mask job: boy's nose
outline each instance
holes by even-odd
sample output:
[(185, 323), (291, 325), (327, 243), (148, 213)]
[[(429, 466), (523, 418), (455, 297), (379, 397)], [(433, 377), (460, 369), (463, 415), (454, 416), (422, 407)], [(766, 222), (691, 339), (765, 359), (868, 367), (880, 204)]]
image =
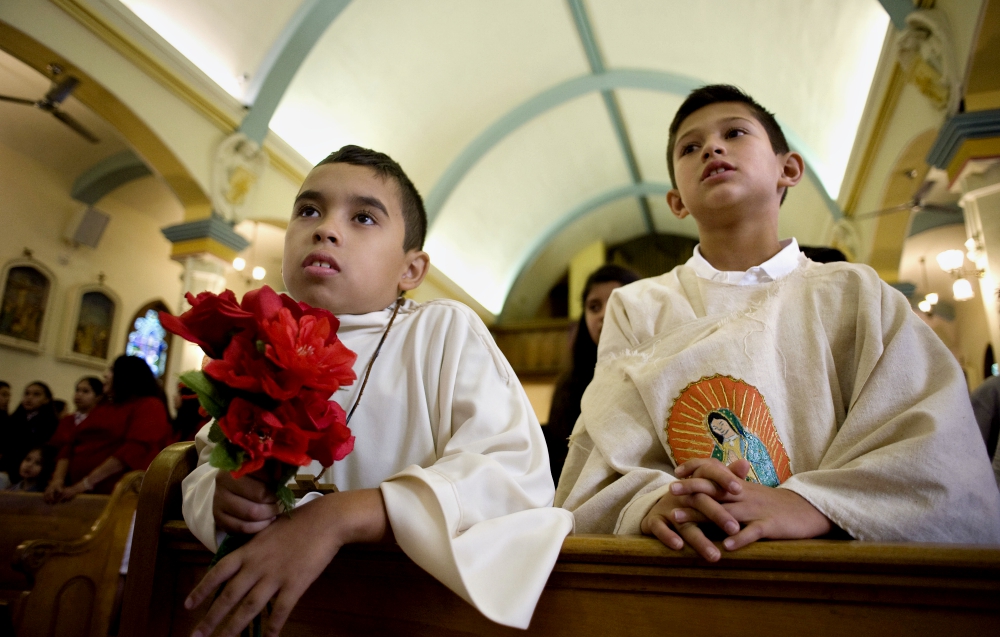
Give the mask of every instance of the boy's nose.
[(705, 144), (704, 150), (703, 159), (707, 159), (715, 155), (720, 155), (724, 154), (724, 147), (719, 144), (715, 143)]
[(331, 243), (335, 245), (341, 243), (339, 230), (332, 224), (324, 224), (316, 229), (314, 236), (314, 241), (317, 243)]

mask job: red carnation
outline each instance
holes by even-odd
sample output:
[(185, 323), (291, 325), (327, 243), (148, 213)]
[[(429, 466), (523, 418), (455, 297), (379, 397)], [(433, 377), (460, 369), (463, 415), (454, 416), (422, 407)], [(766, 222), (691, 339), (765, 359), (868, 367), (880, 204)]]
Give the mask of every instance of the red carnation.
[[(291, 311), (283, 306), (275, 319), (264, 324), (262, 331), (267, 343), (265, 350), (266, 357), (284, 372), (274, 376), (275, 386), (280, 383), (282, 395), (290, 393), (294, 396), (303, 386), (332, 393), (341, 386), (351, 384), (357, 378), (353, 370), (356, 354), (346, 348), (335, 335), (340, 323), (333, 315), (318, 317), (312, 313), (303, 315), (296, 320)], [(265, 380), (265, 388), (270, 395), (280, 399), (272, 390)]]
[(210, 358), (220, 358), (235, 333), (246, 331), (256, 331), (257, 323), (253, 314), (241, 308), (232, 291), (228, 290), (218, 295), (203, 291), (196, 297), (188, 293), (186, 297), (192, 308), (177, 317), (161, 312), (159, 314), (161, 324), (166, 330), (200, 346)]
[(303, 466), (309, 464), (311, 460), (307, 452), (309, 447), (310, 437), (286, 417), (282, 419), (276, 413), (268, 411), (241, 398), (237, 397), (232, 400), (226, 413), (218, 422), (220, 428), (228, 440), (242, 448), (247, 453), (247, 458), (237, 471), (233, 471), (233, 477), (238, 478), (262, 468), (266, 460), (270, 458), (295, 466)]

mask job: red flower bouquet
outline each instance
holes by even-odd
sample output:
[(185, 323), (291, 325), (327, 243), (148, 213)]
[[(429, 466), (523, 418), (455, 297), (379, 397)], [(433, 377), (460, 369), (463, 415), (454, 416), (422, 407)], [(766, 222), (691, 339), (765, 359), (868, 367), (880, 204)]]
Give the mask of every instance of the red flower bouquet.
[(294, 507), (294, 497), (286, 484), (299, 468), (315, 460), (327, 467), (353, 451), (354, 440), (341, 407), (327, 399), (335, 390), (356, 380), (352, 367), (357, 357), (335, 336), (340, 323), (332, 313), (297, 302), (266, 287), (246, 293), (241, 304), (229, 289), (218, 295), (207, 292), (186, 296), (192, 307), (179, 318), (160, 312), (163, 328), (201, 347), (211, 360), (202, 370), (183, 373), (179, 379), (197, 394), (203, 409), (215, 419), (208, 437), (216, 444), (209, 463), (238, 477), (264, 469), (287, 513)]

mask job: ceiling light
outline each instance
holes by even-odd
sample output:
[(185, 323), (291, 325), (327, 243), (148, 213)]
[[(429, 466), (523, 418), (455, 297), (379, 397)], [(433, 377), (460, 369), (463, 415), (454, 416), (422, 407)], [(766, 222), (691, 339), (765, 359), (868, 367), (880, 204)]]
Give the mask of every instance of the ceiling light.
[(232, 264), (235, 270), (240, 272), (244, 270), (246, 266), (246, 262), (244, 258), (240, 257), (236, 257)]
[(947, 272), (953, 272), (961, 269), (965, 259), (965, 255), (959, 250), (947, 250), (938, 254), (936, 259), (941, 269)]
[(933, 293), (928, 293), (925, 297), (926, 302), (932, 305), (939, 303), (939, 294), (931, 292)]
[(932, 305), (929, 301), (925, 299), (925, 300), (918, 302), (918, 308), (922, 311), (926, 313), (930, 313), (932, 309)]
[(953, 293), (955, 301), (963, 301), (971, 299), (975, 296), (970, 282), (964, 278), (962, 279), (957, 279), (953, 284)]
[(252, 271), (252, 279), (259, 281), (265, 278), (266, 272), (264, 268), (259, 266), (255, 266)]

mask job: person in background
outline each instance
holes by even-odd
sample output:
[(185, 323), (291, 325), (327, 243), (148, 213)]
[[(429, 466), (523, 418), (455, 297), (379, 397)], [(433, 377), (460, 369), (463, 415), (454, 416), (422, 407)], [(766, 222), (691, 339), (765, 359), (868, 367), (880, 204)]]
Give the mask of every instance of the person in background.
[(581, 411), (580, 402), (585, 389), (593, 377), (597, 359), (597, 345), (599, 341), (606, 306), (612, 292), (616, 289), (640, 279), (639, 275), (628, 269), (617, 265), (609, 264), (601, 267), (589, 276), (583, 289), (582, 298), (584, 311), (577, 326), (572, 348), (572, 358), (569, 369), (565, 371), (558, 381), (554, 393), (547, 424), (543, 429), (547, 443), (553, 480), (557, 483), (568, 451), (567, 441)]
[(106, 374), (104, 381), (104, 397), (75, 430), (60, 450), (55, 471), (46, 491), (46, 500), (50, 502), (66, 501), (83, 492), (110, 494), (121, 475), (130, 470), (145, 470), (158, 452), (170, 442), (172, 434), (164, 395), (147, 364), (138, 357), (120, 356)]
[(10, 384), (5, 381), (0, 381), (0, 426), (4, 425), (9, 415), (9, 404), (11, 393)]
[(174, 442), (194, 440), (197, 433), (211, 418), (203, 414), (196, 393), (182, 383), (178, 383), (178, 391), (174, 399), (174, 405), (176, 412), (176, 416), (173, 422), (174, 436)]
[(103, 395), (104, 387), (103, 382), (98, 377), (88, 376), (79, 380), (76, 385), (73, 400), (76, 411), (61, 418), (56, 431), (50, 439), (48, 445), (57, 451), (68, 442), (73, 433), (97, 404)]
[(52, 392), (46, 383), (36, 381), (29, 384), (25, 389), (21, 404), (8, 419), (0, 436), (0, 470), (4, 471), (11, 477), (18, 475), (21, 462), (30, 449), (45, 445), (54, 433), (58, 423), (56, 415), (52, 408)]
[(39, 446), (28, 451), (19, 466), (20, 481), (6, 489), (10, 491), (35, 492), (41, 492), (45, 490), (45, 483), (47, 465), (45, 447)]

